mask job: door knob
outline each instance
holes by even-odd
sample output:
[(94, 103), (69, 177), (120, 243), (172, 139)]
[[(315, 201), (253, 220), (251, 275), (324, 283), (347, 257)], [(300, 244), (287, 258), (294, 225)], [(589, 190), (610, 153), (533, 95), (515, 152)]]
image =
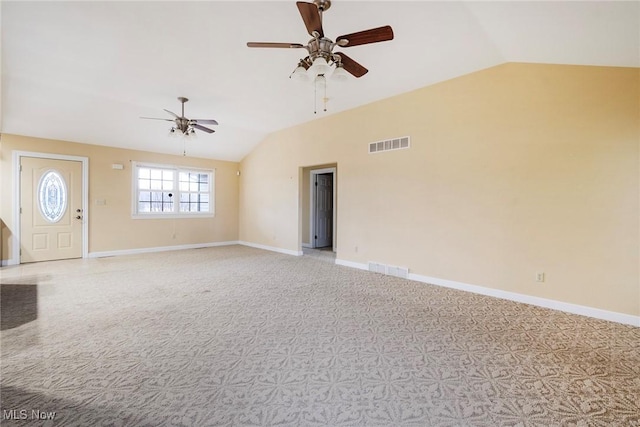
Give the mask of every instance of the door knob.
[(83, 218), (79, 215), (78, 215), (74, 218), (78, 219), (82, 219)]
[(80, 209), (76, 209), (76, 212), (79, 213), (83, 210)]

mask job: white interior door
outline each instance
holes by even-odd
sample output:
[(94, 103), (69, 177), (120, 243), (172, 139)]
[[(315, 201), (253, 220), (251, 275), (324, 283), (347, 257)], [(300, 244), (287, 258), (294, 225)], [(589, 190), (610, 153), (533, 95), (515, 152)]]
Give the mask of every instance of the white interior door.
[(83, 219), (82, 182), (82, 162), (78, 161), (28, 157), (20, 157), (20, 262), (26, 263), (31, 262), (76, 258), (82, 258), (82, 223)]
[(315, 226), (314, 247), (318, 248), (332, 246), (333, 224), (333, 173), (315, 174), (316, 180), (315, 185), (316, 189), (315, 194)]

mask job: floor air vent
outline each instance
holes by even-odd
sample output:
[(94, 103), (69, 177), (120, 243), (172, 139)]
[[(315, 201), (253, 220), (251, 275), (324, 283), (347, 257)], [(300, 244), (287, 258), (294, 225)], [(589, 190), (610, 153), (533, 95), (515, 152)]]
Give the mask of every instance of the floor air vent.
[(408, 268), (403, 267), (391, 266), (372, 262), (368, 262), (368, 270), (372, 272), (393, 276), (403, 278), (407, 278), (409, 272)]
[(369, 271), (384, 274), (386, 274), (386, 266), (382, 264), (370, 262), (369, 263), (368, 265)]
[(406, 149), (410, 148), (410, 139), (407, 135), (406, 137), (397, 138), (381, 141), (373, 142), (369, 144), (369, 153), (376, 153), (380, 152), (393, 150)]

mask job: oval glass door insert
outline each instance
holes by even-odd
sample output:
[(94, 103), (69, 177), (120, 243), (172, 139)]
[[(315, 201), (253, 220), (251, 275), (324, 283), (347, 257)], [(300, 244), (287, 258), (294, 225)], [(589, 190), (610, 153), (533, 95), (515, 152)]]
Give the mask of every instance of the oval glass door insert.
[(50, 170), (41, 177), (38, 187), (38, 204), (43, 217), (48, 221), (52, 223), (58, 222), (63, 216), (67, 207), (67, 188), (63, 177), (56, 170)]

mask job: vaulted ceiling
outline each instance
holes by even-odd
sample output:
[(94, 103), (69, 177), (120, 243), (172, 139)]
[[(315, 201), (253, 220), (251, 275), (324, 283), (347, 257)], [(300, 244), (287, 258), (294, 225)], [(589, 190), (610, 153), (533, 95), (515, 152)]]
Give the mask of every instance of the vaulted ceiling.
[(506, 62), (523, 62), (640, 67), (640, 3), (636, 1), (485, 2), (373, 1), (335, 0), (324, 16), (324, 34), (334, 39), (340, 35), (389, 24), (395, 32), (395, 40), (350, 48), (344, 52), (370, 70), (364, 77), (343, 83), (328, 83), (328, 111), (314, 114), (314, 86), (294, 82), (288, 77), (306, 51), (299, 49), (247, 49), (247, 41), (264, 41), (306, 43), (309, 37), (294, 1), (126, 2), (1, 2), (2, 44), (2, 91), (1, 132), (175, 154), (182, 154), (182, 144), (168, 137), (169, 122), (139, 119), (143, 116), (168, 117), (163, 108), (180, 113), (179, 95), (191, 99), (185, 106), (186, 117), (218, 120), (215, 134), (203, 134), (187, 142), (187, 153), (192, 156), (239, 161), (270, 132)]

